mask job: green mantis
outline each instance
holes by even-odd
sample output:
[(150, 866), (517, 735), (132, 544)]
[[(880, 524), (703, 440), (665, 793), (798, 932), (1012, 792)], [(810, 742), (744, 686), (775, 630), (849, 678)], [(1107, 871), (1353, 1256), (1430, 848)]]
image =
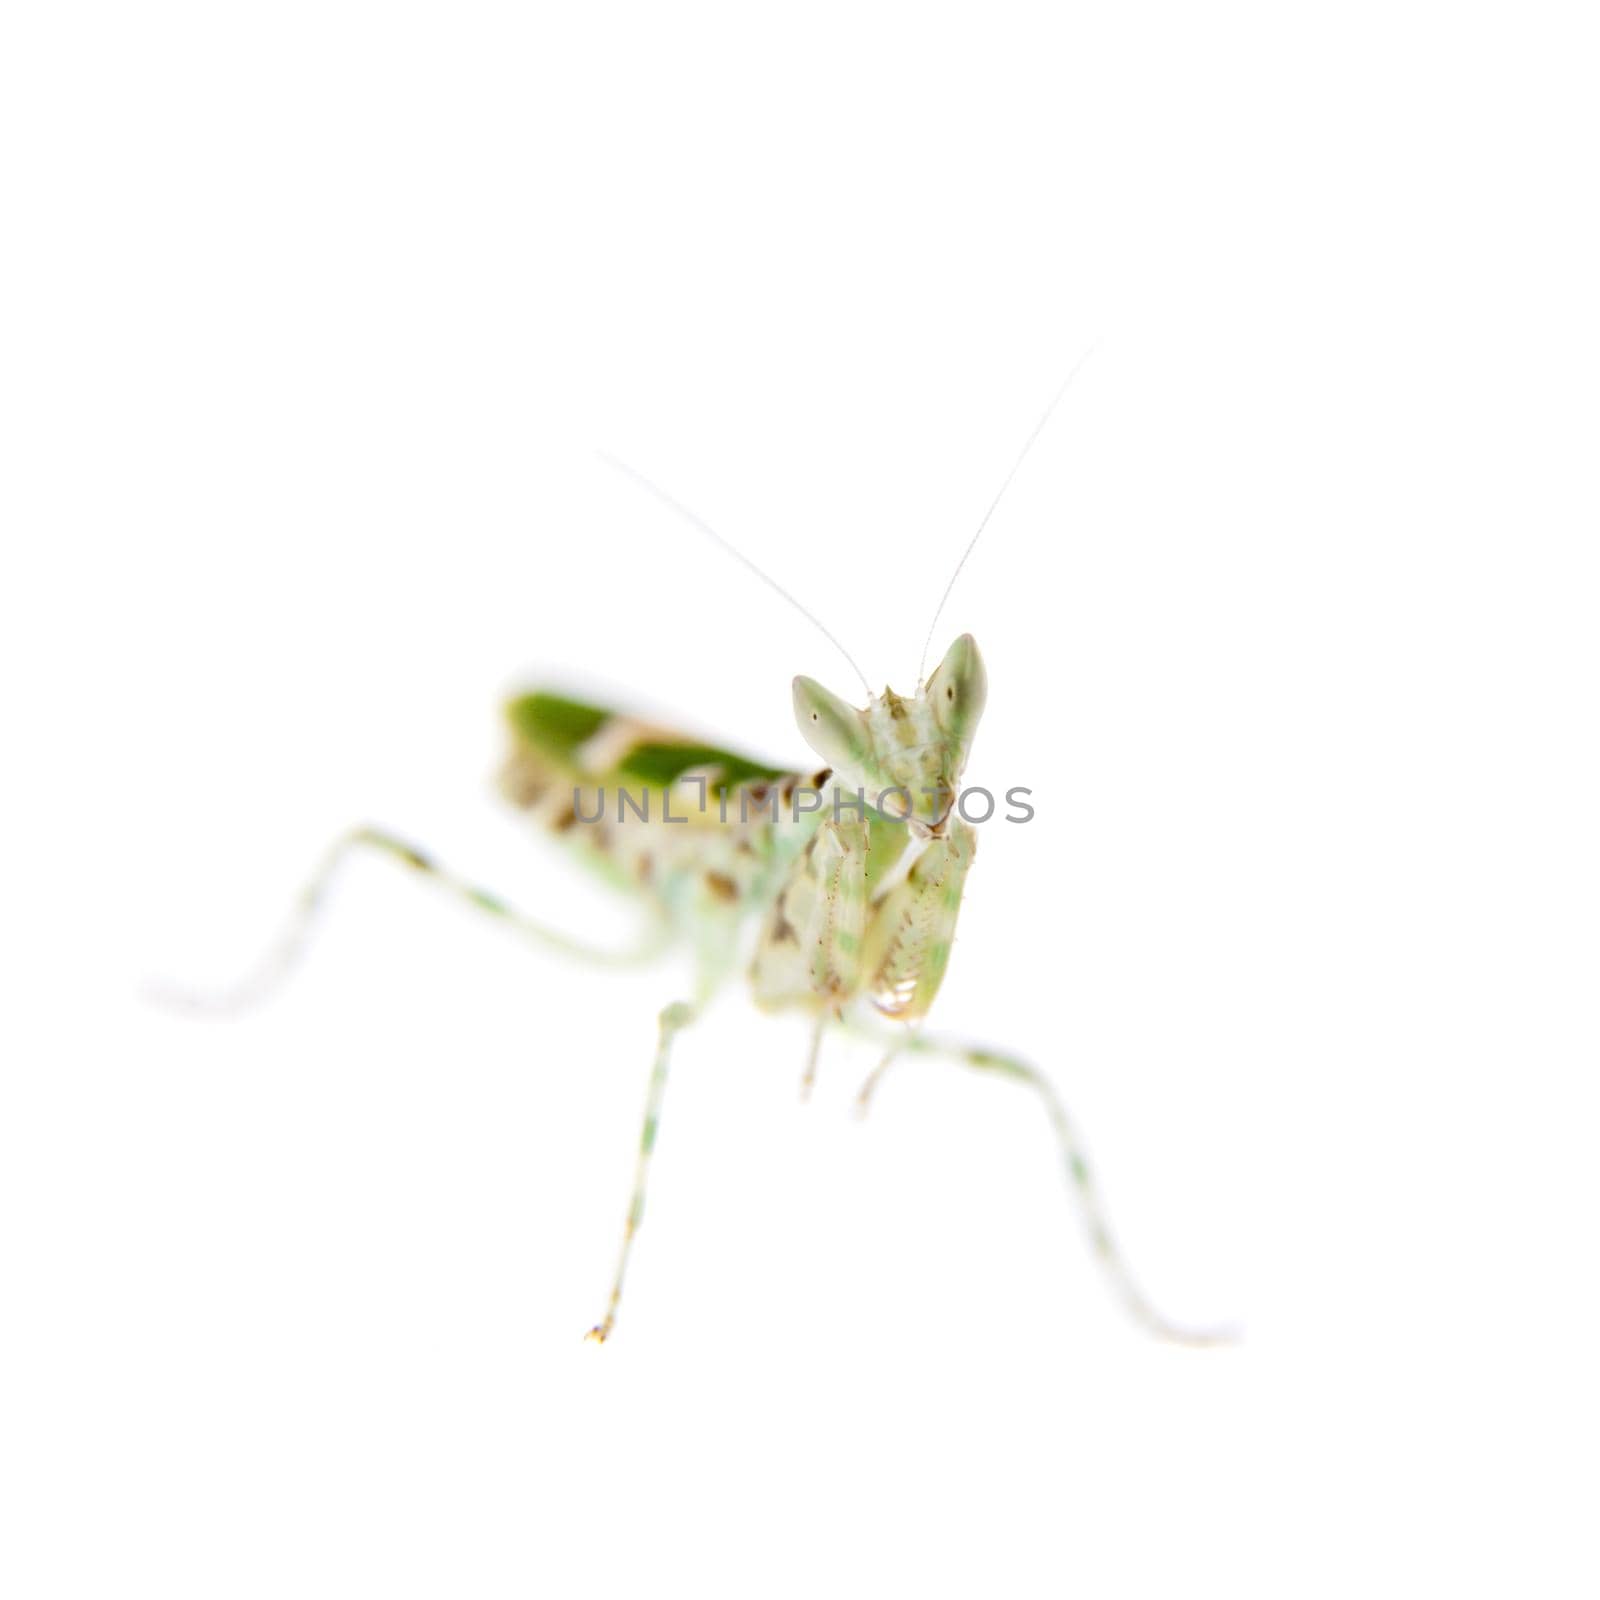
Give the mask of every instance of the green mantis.
[(1139, 1290), (1112, 1237), (1079, 1134), (1047, 1077), (1019, 1056), (925, 1033), (922, 1026), (944, 978), (979, 831), (963, 809), (962, 778), (987, 701), (988, 674), (975, 639), (962, 634), (912, 694), (885, 690), (857, 707), (806, 676), (792, 681), (794, 722), (819, 764), (809, 770), (779, 768), (620, 713), (543, 690), (516, 696), (505, 707), (508, 748), (499, 786), (506, 801), (640, 905), (645, 932), (636, 945), (616, 951), (590, 948), (520, 913), (494, 892), (459, 878), (421, 849), (386, 831), (362, 826), (338, 840), (306, 888), (286, 933), (251, 980), (215, 1004), (229, 1010), (268, 991), (298, 958), (331, 880), (351, 853), (372, 850), (532, 941), (592, 963), (632, 963), (684, 942), (695, 952), (692, 989), (661, 1008), (630, 1198), (607, 1304), (589, 1336), (602, 1343), (614, 1330), (645, 1203), (675, 1048), (713, 996), (742, 965), (757, 1007), (809, 1017), (812, 1037), (802, 1085), (809, 1089), (828, 1028), (866, 1033), (882, 1041), (885, 1053), (860, 1093), (862, 1109), (892, 1058), (934, 1054), (1028, 1087), (1043, 1104), (1095, 1255), (1123, 1305), (1146, 1329), (1164, 1338), (1201, 1344), (1214, 1336), (1182, 1329), (1161, 1316)]

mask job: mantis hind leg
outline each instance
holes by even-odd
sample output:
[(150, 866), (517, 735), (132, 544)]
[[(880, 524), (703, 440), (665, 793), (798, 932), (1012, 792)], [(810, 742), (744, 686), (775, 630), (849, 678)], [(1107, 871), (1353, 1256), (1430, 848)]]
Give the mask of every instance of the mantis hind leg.
[(1142, 1291), (1115, 1240), (1083, 1140), (1053, 1085), (1036, 1067), (1018, 1056), (922, 1033), (911, 1033), (898, 1040), (870, 1079), (865, 1092), (870, 1092), (888, 1061), (901, 1054), (937, 1055), (982, 1072), (1003, 1076), (1030, 1088), (1041, 1102), (1056, 1137), (1061, 1160), (1094, 1254), (1122, 1306), (1149, 1332), (1166, 1341), (1193, 1346), (1205, 1346), (1232, 1342), (1239, 1336), (1233, 1329), (1195, 1329), (1173, 1322), (1158, 1311)]
[(505, 925), (534, 943), (595, 964), (624, 965), (645, 960), (659, 951), (664, 940), (659, 928), (633, 948), (617, 951), (591, 946), (548, 927), (514, 908), (496, 893), (463, 879), (399, 836), (371, 825), (354, 828), (336, 840), (301, 891), (285, 927), (256, 967), (232, 988), (213, 993), (187, 991), (164, 985), (150, 986), (151, 998), (186, 1010), (223, 1016), (245, 1010), (268, 998), (290, 977), (304, 956), (331, 887), (347, 859), (366, 849), (423, 877), (446, 895)]

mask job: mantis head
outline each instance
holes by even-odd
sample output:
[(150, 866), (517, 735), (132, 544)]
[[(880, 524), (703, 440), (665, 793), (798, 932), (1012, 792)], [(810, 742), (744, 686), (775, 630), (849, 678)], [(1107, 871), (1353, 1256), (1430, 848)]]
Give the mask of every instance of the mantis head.
[(974, 638), (966, 633), (954, 642), (934, 672), (917, 693), (906, 698), (887, 688), (859, 710), (808, 677), (795, 677), (792, 692), (797, 723), (808, 744), (833, 770), (835, 780), (848, 790), (862, 789), (869, 804), (908, 824), (921, 837), (941, 837), (955, 808), (961, 777), (986, 700), (986, 672)]

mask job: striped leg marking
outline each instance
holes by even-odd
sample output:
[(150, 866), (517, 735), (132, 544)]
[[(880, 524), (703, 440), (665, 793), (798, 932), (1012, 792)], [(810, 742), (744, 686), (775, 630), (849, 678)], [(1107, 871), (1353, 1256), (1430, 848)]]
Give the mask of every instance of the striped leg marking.
[(1038, 1069), (1019, 1057), (935, 1036), (914, 1034), (904, 1038), (889, 1057), (902, 1052), (940, 1056), (975, 1069), (1004, 1076), (1027, 1086), (1040, 1098), (1056, 1136), (1065, 1172), (1096, 1258), (1122, 1305), (1148, 1332), (1163, 1340), (1190, 1346), (1208, 1346), (1235, 1342), (1239, 1336), (1235, 1329), (1193, 1329), (1172, 1322), (1157, 1311), (1138, 1286), (1112, 1235), (1103, 1201), (1093, 1175), (1083, 1141), (1054, 1087)]
[(658, 1047), (647, 1090), (645, 1113), (635, 1171), (634, 1186), (626, 1219), (620, 1253), (605, 1315), (586, 1335), (597, 1343), (604, 1343), (614, 1328), (633, 1242), (643, 1218), (649, 1169), (658, 1131), (660, 1112), (668, 1077), (671, 1051), (676, 1035), (696, 1019), (695, 1008), (684, 1001), (665, 1007), (660, 1014)]
[(152, 999), (178, 1008), (211, 1015), (236, 1014), (265, 1000), (286, 981), (303, 958), (331, 885), (349, 856), (360, 850), (370, 850), (415, 872), (458, 901), (506, 925), (532, 942), (594, 964), (621, 966), (645, 961), (660, 951), (665, 941), (665, 929), (657, 929), (636, 947), (620, 951), (601, 949), (571, 938), (519, 912), (493, 892), (461, 878), (397, 835), (366, 825), (341, 836), (329, 850), (320, 866), (301, 892), (286, 927), (255, 969), (233, 988), (217, 993), (196, 992), (159, 985), (149, 990)]

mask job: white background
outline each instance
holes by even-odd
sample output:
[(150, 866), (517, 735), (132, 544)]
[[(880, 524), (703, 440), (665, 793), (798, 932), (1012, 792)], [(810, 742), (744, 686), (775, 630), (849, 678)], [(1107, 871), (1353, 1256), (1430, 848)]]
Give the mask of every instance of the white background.
[[(502, 8), (19, 6), (0, 40), (5, 1002), (0, 1074), (0, 1585), (8, 1595), (1012, 1595), (1594, 1593), (1597, 1293), (1597, 362), (1594, 55), (1570, 7)], [(1137, 1273), (1172, 1316), (1243, 1325), (1239, 1347), (1203, 1354), (1154, 1345), (1120, 1316), (1084, 1248), (1038, 1111), (1020, 1091), (932, 1062), (899, 1067), (865, 1125), (849, 1109), (868, 1057), (830, 1045), (815, 1102), (798, 1105), (803, 1025), (757, 1018), (736, 991), (682, 1045), (618, 1337), (585, 1344), (612, 1269), (658, 1006), (684, 992), (681, 966), (618, 980), (550, 962), (372, 861), (351, 869), (301, 978), (248, 1019), (203, 1025), (141, 1003), (146, 977), (221, 983), (249, 966), (330, 835), (362, 817), (389, 823), (562, 926), (623, 937), (627, 915), (492, 800), (499, 696), (524, 681), (590, 688), (764, 755), (797, 760), (789, 677), (857, 688), (826, 642), (737, 566), (594, 458), (609, 448), (683, 498), (818, 611), (880, 683), (909, 688), (937, 594), (1051, 392), (1095, 348), (963, 574), (936, 643), (973, 629), (992, 690), (969, 779), (1036, 790), (1037, 821), (985, 831), (938, 1024), (1046, 1063), (1083, 1124)]]

